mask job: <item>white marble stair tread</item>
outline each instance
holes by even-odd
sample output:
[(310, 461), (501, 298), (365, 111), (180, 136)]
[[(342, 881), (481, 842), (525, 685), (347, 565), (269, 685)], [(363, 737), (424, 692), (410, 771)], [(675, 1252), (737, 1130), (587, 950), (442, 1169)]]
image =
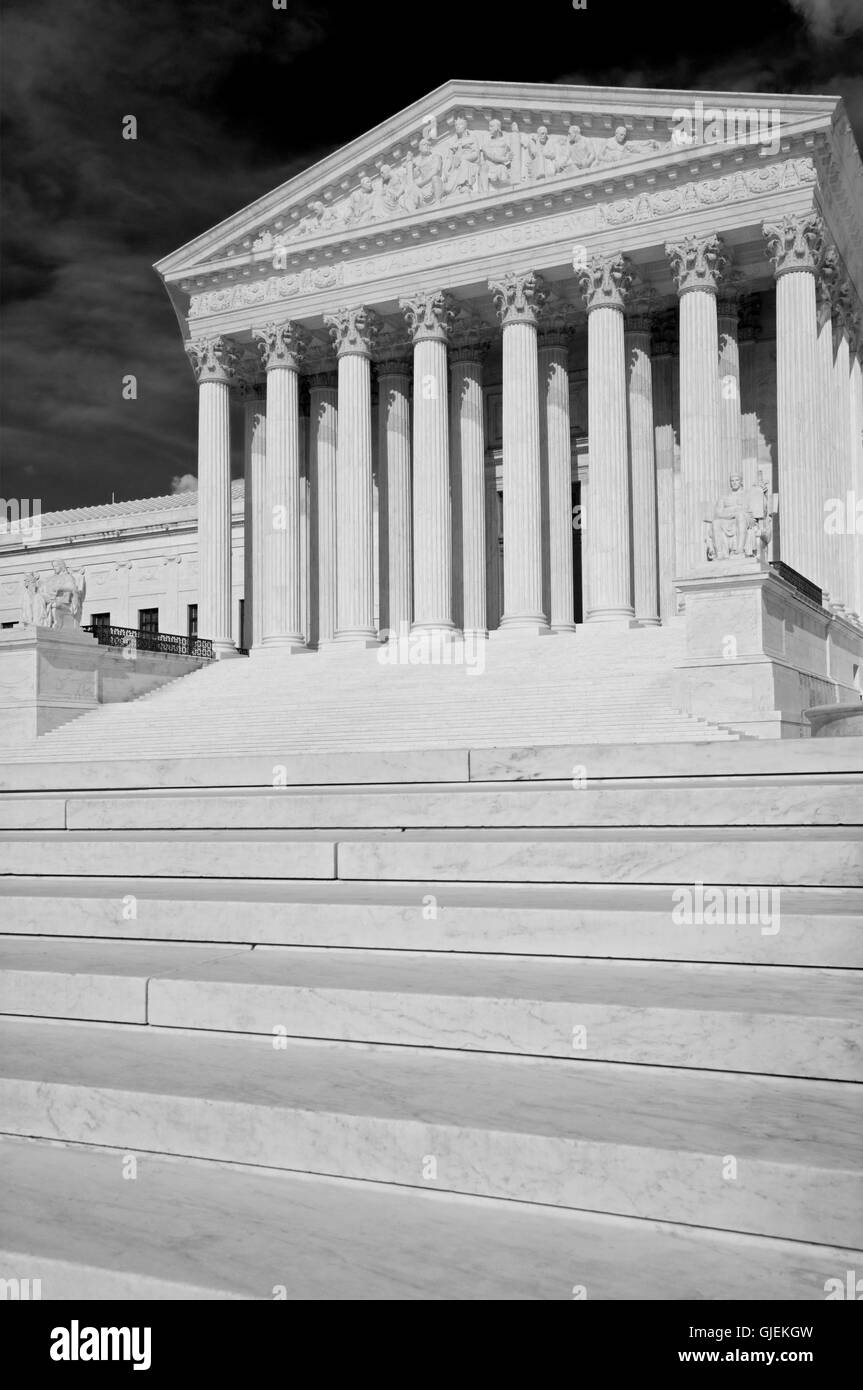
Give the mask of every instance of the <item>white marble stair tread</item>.
[[(787, 888), (782, 891), (780, 931), (772, 932), (749, 920), (700, 926), (674, 921), (672, 887), (642, 883), (590, 885), (352, 881), (101, 878), (0, 877), (0, 930), (27, 936), (117, 938), (331, 947), (624, 958), (829, 967), (859, 967), (863, 958), (863, 889)], [(131, 894), (137, 915), (131, 924), (124, 909)]]
[(0, 795), (0, 830), (11, 829), (64, 829), (66, 825), (66, 800), (48, 792), (23, 796)]
[(609, 744), (571, 742), (562, 745), (559, 738), (545, 747), (514, 739), (491, 748), (469, 748), (463, 741), (453, 747), (296, 752), (254, 755), (226, 752), (211, 755), (158, 757), (144, 749), (131, 758), (105, 757), (101, 746), (61, 755), (45, 746), (45, 740), (27, 750), (0, 752), (0, 793), (68, 789), (273, 787), (274, 766), (291, 786), (319, 787), (324, 785), (477, 781), (507, 782), (561, 780), (571, 782), (576, 768), (590, 781), (607, 778), (639, 778), (792, 775), (863, 772), (863, 739), (771, 740), (634, 743), (618, 740)]
[(194, 947), (181, 944), (0, 937), (0, 1013), (145, 1023), (165, 1027), (272, 1033), (275, 1019), (292, 1036), (606, 1060), (863, 1081), (863, 1009), (854, 972), (557, 959), (544, 961), (472, 955), (455, 959), (434, 953), (315, 950), (296, 948)]
[[(138, 1027), (7, 1019), (0, 1026), (0, 1104), (6, 1133), (171, 1153), (421, 1187), (428, 1156), (434, 1156), (441, 1189), (839, 1245), (863, 1244), (859, 1088), (846, 1083), (689, 1072), (663, 1068), (327, 1043), (216, 1035), (182, 1034)], [(735, 1179), (728, 1180), (728, 1155), (738, 1165)]]
[[(470, 782), (389, 787), (336, 785), (313, 791), (288, 787), (262, 788), (242, 794), (228, 788), (199, 793), (184, 791), (70, 796), (65, 806), (65, 825), (71, 830), (106, 829), (258, 828), (409, 827), (599, 826), (812, 825), (863, 825), (863, 775), (844, 778), (790, 778), (763, 785), (750, 778), (737, 785), (725, 778), (719, 785), (695, 785), (679, 778), (658, 786), (642, 779), (581, 786), (569, 781), (501, 784)], [(11, 828), (27, 827), (26, 798), (22, 800)], [(38, 824), (45, 803), (34, 799), (34, 828), (54, 828)], [(0, 801), (0, 826), (3, 818), (6, 801)]]
[(863, 886), (863, 832), (859, 827), (783, 826), (741, 831), (739, 827), (674, 828), (575, 828), (405, 830), (338, 828), (326, 830), (238, 829), (224, 832), (188, 829), (170, 831), (0, 831), (0, 874), (147, 875), (190, 877), (310, 878), (546, 882), (645, 882), (680, 884)]
[[(293, 1036), (565, 1057), (863, 1081), (863, 1004), (855, 972), (598, 960), (534, 960), (430, 954), (260, 947), (240, 956), (227, 952), (204, 962), (194, 958), (150, 981), (147, 1018), (155, 1026), (272, 1033), (275, 1020)], [(14, 969), (15, 949), (7, 947), (11, 966), (4, 966), (5, 948), (0, 940), (0, 967)]]
[(337, 875), (342, 880), (358, 879), (550, 882), (624, 882), (744, 884), (778, 886), (863, 886), (863, 834), (858, 827), (788, 827), (757, 827), (747, 834), (736, 827), (607, 829), (580, 828), (535, 830), (528, 835), (520, 830), (406, 831), (396, 838), (379, 831), (377, 839), (338, 836)]
[(173, 971), (186, 975), (202, 971), (216, 956), (252, 954), (250, 947), (242, 945), (192, 946), (184, 943), (137, 941), (103, 941), (12, 936), (0, 938), (0, 1013), (139, 1023), (148, 1022), (148, 984), (155, 976)]
[(654, 1299), (808, 1301), (823, 1298), (826, 1283), (852, 1256), (842, 1249), (508, 1202), (152, 1155), (138, 1156), (138, 1180), (122, 1180), (122, 1160), (115, 1150), (0, 1138), (0, 1224), (3, 1230), (0, 1277), (42, 1277), (42, 1299), (269, 1299), (283, 1287), (289, 1300), (571, 1301), (578, 1286), (589, 1300)]

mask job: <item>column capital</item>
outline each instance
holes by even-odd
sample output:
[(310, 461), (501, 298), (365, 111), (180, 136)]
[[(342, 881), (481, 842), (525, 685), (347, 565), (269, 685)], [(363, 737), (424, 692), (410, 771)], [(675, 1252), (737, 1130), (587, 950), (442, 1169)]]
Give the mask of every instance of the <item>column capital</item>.
[(737, 268), (731, 267), (719, 288), (717, 295), (717, 317), (731, 320), (736, 326), (739, 322), (741, 297), (743, 290), (743, 280)]
[(462, 304), (456, 308), (450, 332), (450, 341), (454, 350), (472, 352), (476, 361), (484, 357), (489, 348), (492, 331), (487, 323), (478, 315)]
[(337, 354), (339, 358), (351, 355), (370, 357), (375, 344), (379, 327), (378, 317), (373, 310), (365, 306), (337, 308), (332, 314), (324, 315), (324, 324), (328, 328)]
[(625, 331), (629, 334), (651, 334), (653, 317), (657, 300), (656, 290), (651, 286), (639, 280), (634, 280), (626, 305), (625, 320)]
[(588, 314), (599, 308), (607, 307), (623, 311), (626, 301), (634, 282), (634, 271), (628, 258), (619, 252), (611, 255), (590, 257), (585, 266), (576, 272), (576, 280), (585, 302)]
[(262, 365), (267, 372), (278, 369), (285, 369), (299, 371), (301, 359), (307, 343), (306, 336), (299, 325), (289, 320), (280, 323), (270, 322), (260, 329), (253, 329), (253, 337), (257, 341)]
[(377, 360), (375, 364), (375, 368), (378, 380), (391, 376), (410, 378), (412, 370), (412, 364), (409, 358), (403, 357), (390, 357), (385, 359)]
[(222, 382), (231, 385), (235, 382), (240, 362), (240, 357), (233, 339), (219, 335), (194, 339), (186, 342), (185, 349), (191, 363), (198, 384), (208, 381)]
[(447, 341), (450, 328), (455, 315), (455, 305), (451, 295), (447, 291), (438, 290), (434, 291), (418, 291), (399, 300), (399, 304), (407, 322), (414, 343), (424, 340)]
[(337, 372), (333, 371), (321, 371), (310, 374), (307, 379), (309, 390), (326, 390), (337, 389), (338, 379)]
[(463, 365), (474, 364), (480, 367), (485, 359), (488, 349), (488, 342), (463, 342), (450, 349), (449, 359), (451, 365)]
[(665, 243), (665, 252), (671, 264), (672, 275), (676, 283), (678, 295), (695, 290), (716, 294), (729, 273), (731, 260), (722, 240), (716, 233), (704, 236), (694, 235), (683, 236), (679, 241)]
[(823, 252), (825, 232), (823, 221), (817, 212), (799, 214), (786, 214), (775, 221), (762, 223), (762, 231), (767, 243), (767, 252), (774, 265), (774, 274), (776, 278), (793, 271), (802, 271), (815, 274)]
[(548, 294), (544, 280), (539, 274), (529, 271), (525, 273), (507, 273), (498, 280), (489, 280), (488, 285), (501, 325), (519, 322), (535, 325)]

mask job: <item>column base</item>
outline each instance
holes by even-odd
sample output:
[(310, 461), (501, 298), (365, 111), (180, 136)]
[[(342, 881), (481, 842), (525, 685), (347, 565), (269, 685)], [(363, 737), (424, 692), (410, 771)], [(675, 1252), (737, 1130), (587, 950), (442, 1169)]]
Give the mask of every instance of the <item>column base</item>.
[(381, 645), (379, 637), (376, 632), (365, 629), (351, 630), (337, 631), (333, 638), (324, 643), (319, 647), (319, 651), (339, 651), (377, 648)]
[(560, 635), (573, 634), (577, 632), (577, 625), (574, 622), (570, 623), (562, 623), (556, 624), (552, 623), (550, 629), (552, 636)]
[(523, 617), (503, 617), (498, 628), (494, 630), (492, 635), (496, 638), (530, 636), (551, 636), (551, 629), (543, 615), (527, 615)]
[(240, 653), (232, 642), (212, 640), (214, 658), (220, 660), (239, 657)]
[(273, 650), (286, 651), (290, 653), (302, 653), (310, 650), (300, 636), (272, 636), (264, 639), (258, 650), (268, 651)]
[(415, 622), (411, 624), (411, 635), (417, 634), (437, 637), (454, 639), (460, 637), (459, 631), (451, 621), (444, 621), (432, 622)]
[(636, 618), (632, 624), (632, 626), (641, 628), (648, 627), (658, 627), (662, 625), (659, 617), (642, 618)]
[(589, 624), (601, 623), (607, 625), (612, 624), (620, 628), (628, 628), (635, 624), (634, 610), (630, 608), (610, 608), (590, 611), (585, 621)]

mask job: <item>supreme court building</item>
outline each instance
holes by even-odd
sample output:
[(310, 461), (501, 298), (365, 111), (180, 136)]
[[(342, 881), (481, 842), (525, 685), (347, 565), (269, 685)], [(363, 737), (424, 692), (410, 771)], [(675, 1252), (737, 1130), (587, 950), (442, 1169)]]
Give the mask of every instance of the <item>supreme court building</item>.
[(717, 506), (735, 554), (733, 491), (764, 502), (755, 549), (818, 590), (825, 610), (858, 628), (863, 604), (863, 545), (855, 523), (863, 486), (861, 327), (863, 169), (841, 100), (452, 81), (157, 263), (179, 318), (199, 389), (199, 628), (223, 655), (235, 648), (231, 569), (231, 399), (242, 398), (245, 420), (247, 647), (377, 642), (384, 631), (569, 633), (580, 623), (662, 624), (681, 609), (678, 580), (717, 558), (710, 539)]

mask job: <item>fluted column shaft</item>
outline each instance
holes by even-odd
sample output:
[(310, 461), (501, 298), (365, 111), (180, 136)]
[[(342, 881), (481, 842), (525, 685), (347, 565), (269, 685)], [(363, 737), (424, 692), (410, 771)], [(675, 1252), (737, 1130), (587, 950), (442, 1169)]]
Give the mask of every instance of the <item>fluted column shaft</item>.
[(575, 631), (573, 573), (572, 487), (568, 335), (562, 331), (551, 329), (539, 333), (540, 420), (541, 464), (547, 487), (548, 614), (552, 632)]
[(632, 282), (632, 271), (623, 256), (596, 257), (577, 275), (588, 311), (588, 415), (590, 474), (590, 510), (586, 528), (590, 604), (587, 621), (628, 621), (634, 617), (631, 588), (631, 522), (627, 414), (627, 379), (625, 353), (624, 304)]
[(817, 435), (819, 408), (816, 401), (816, 299), (815, 274), (824, 236), (820, 221), (815, 215), (787, 216), (763, 227), (776, 274), (777, 404), (779, 487), (780, 559), (816, 584), (822, 584), (822, 469), (817, 462), (822, 456)]
[(659, 621), (657, 514), (657, 487), (654, 428), (653, 381), (649, 317), (636, 314), (625, 320), (625, 343), (628, 374), (628, 407), (631, 483), (633, 602), (636, 620), (644, 625), (656, 625)]
[(343, 310), (325, 318), (338, 353), (338, 398), (339, 420), (336, 473), (337, 510), (336, 621), (336, 642), (374, 643), (377, 637), (374, 616), (373, 493), (370, 356), (375, 336), (375, 320), (372, 312), (363, 308)]
[[(739, 313), (736, 293), (719, 294), (717, 301), (717, 321), (719, 352), (718, 364), (719, 380), (720, 464), (723, 477), (743, 473), (743, 441), (741, 399), (741, 375), (739, 337)], [(754, 483), (757, 479), (744, 476), (746, 484)]]
[(300, 515), (300, 488), (301, 466), (299, 413), (299, 370), (304, 338), (296, 323), (270, 323), (255, 333), (266, 375), (267, 413), (265, 480), (266, 528), (264, 551), (264, 589), (263, 646), (301, 648), (303, 644)]
[(543, 606), (542, 561), (542, 522), (537, 317), (546, 293), (540, 276), (529, 273), (522, 275), (508, 275), (489, 286), (497, 306), (502, 328), (503, 384), (503, 465), (504, 613), (499, 627), (543, 633), (549, 630)]
[(706, 564), (705, 523), (712, 517), (715, 500), (727, 490), (728, 480), (723, 484), (723, 459), (720, 441), (720, 403), (716, 293), (729, 264), (718, 236), (692, 237), (666, 246), (679, 293), (680, 427), (683, 552), (685, 567), (690, 569)]
[(447, 342), (453, 307), (446, 292), (421, 292), (400, 302), (412, 333), (413, 345), (413, 629), (426, 632), (449, 632), (454, 630), (452, 611), (452, 523), (450, 485)]
[(244, 503), (244, 632), (241, 636), (242, 644), (253, 649), (261, 644), (264, 589), (265, 487), (266, 409), (265, 398), (262, 391), (252, 386), (244, 397), (244, 465), (245, 490)]
[(198, 443), (198, 531), (199, 595), (198, 630), (201, 638), (212, 640), (214, 654), (219, 658), (236, 652), (232, 636), (232, 577), (230, 439), (230, 388), (235, 379), (237, 356), (231, 340), (219, 337), (191, 341), (186, 347), (199, 385)]
[(753, 486), (759, 482), (759, 428), (757, 366), (757, 342), (760, 331), (760, 298), (754, 294), (743, 299), (743, 309), (738, 330), (738, 347), (740, 382), (741, 436), (742, 467), (745, 486)]
[(851, 385), (849, 345), (842, 314), (834, 318), (833, 401), (834, 433), (835, 442), (834, 465), (822, 498), (821, 514), (827, 561), (832, 561), (834, 585), (831, 589), (832, 597), (847, 608), (852, 608), (856, 565), (855, 548), (863, 543), (849, 528), (847, 522), (838, 535), (827, 535), (823, 525), (825, 498), (844, 501), (853, 487), (852, 443), (851, 438)]
[(662, 622), (666, 622), (676, 614), (676, 594), (674, 579), (677, 573), (674, 467), (675, 436), (673, 420), (673, 376), (674, 362), (669, 341), (660, 335), (652, 352), (652, 375), (656, 485), (659, 610)]
[(849, 385), (849, 406), (851, 414), (850, 432), (852, 456), (851, 483), (853, 522), (851, 542), (854, 557), (853, 576), (854, 591), (850, 603), (853, 609), (863, 619), (863, 364), (861, 360), (860, 319), (854, 341), (851, 345), (850, 380)]
[(412, 617), (412, 537), (411, 435), (410, 374), (408, 362), (394, 361), (383, 362), (378, 366), (379, 492), (379, 551), (381, 608), (380, 619), (381, 631), (387, 630), (396, 636), (409, 630)]
[(310, 599), (311, 621), (310, 641), (318, 645), (333, 641), (336, 630), (337, 489), (336, 484), (338, 423), (337, 375), (333, 373), (319, 373), (310, 377)]
[(467, 635), (487, 636), (486, 581), (486, 507), (485, 440), (482, 377), (483, 346), (459, 346), (451, 353), (451, 433), (453, 496), (453, 579), (456, 622)]

